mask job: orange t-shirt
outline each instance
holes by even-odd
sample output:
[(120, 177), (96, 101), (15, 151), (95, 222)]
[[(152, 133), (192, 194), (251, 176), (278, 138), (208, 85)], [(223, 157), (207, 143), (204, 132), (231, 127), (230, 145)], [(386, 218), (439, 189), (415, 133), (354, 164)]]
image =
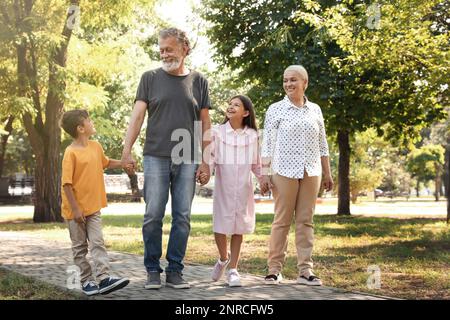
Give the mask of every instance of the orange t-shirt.
[(87, 147), (74, 147), (70, 146), (66, 148), (62, 164), (62, 216), (69, 220), (73, 219), (72, 209), (63, 189), (65, 184), (71, 184), (74, 192), (75, 198), (84, 216), (88, 216), (97, 212), (102, 208), (107, 206), (107, 201), (104, 182), (103, 171), (109, 164), (109, 158), (105, 156), (102, 146), (96, 141), (89, 140)]

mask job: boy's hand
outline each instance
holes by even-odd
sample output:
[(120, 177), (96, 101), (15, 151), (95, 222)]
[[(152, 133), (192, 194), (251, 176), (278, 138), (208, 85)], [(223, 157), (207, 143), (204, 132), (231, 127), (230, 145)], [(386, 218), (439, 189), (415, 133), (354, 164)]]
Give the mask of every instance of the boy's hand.
[(131, 166), (134, 171), (137, 165), (136, 162), (132, 157), (130, 152), (123, 152), (121, 160), (122, 168), (126, 170), (128, 174), (127, 168)]
[(74, 220), (78, 223), (85, 223), (86, 221), (86, 220), (83, 214), (80, 210), (76, 210), (75, 212), (74, 210)]

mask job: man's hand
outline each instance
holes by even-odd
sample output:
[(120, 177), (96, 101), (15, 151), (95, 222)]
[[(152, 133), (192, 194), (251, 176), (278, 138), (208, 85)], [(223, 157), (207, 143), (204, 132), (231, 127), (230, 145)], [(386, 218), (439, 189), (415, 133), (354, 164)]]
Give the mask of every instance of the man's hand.
[(261, 195), (264, 196), (265, 196), (267, 192), (273, 188), (273, 185), (271, 181), (271, 176), (267, 175), (263, 175), (261, 184), (260, 185)]
[(207, 163), (202, 163), (197, 170), (196, 175), (196, 181), (202, 186), (208, 183), (210, 179), (210, 170), (209, 165), (205, 164)]
[(86, 221), (86, 220), (82, 212), (78, 209), (73, 212), (74, 216), (74, 220), (78, 223), (85, 223)]
[(332, 190), (334, 183), (331, 175), (330, 174), (326, 174), (328, 175), (325, 175), (322, 183), (325, 190), (328, 191)]
[(124, 142), (121, 161), (122, 168), (129, 174), (133, 174), (135, 169), (137, 169), (136, 162), (131, 155), (132, 148), (139, 134), (146, 114), (147, 108), (147, 103), (138, 99), (135, 103), (131, 116)]
[(129, 164), (124, 168), (123, 168), (125, 172), (129, 175), (134, 175), (135, 173), (135, 169), (133, 164)]
[(136, 169), (136, 162), (132, 157), (130, 152), (123, 152), (121, 160), (122, 168), (129, 174), (134, 174), (134, 173)]

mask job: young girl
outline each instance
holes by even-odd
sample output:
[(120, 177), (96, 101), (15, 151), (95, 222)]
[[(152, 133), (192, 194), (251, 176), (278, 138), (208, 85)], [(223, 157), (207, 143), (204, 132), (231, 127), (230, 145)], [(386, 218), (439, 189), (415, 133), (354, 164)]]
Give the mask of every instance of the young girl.
[[(213, 230), (220, 257), (214, 267), (212, 274), (212, 280), (217, 281), (223, 276), (225, 269), (229, 264), (229, 270), (227, 276), (227, 282), (230, 287), (241, 286), (240, 276), (237, 270), (243, 235), (254, 232), (255, 222), (254, 196), (251, 172), (261, 181), (261, 164), (258, 147), (258, 138), (253, 105), (249, 97), (238, 95), (230, 99), (223, 124), (213, 128), (211, 138), (211, 173), (215, 168), (215, 182), (213, 208)], [(231, 235), (230, 253), (227, 249), (227, 235)]]

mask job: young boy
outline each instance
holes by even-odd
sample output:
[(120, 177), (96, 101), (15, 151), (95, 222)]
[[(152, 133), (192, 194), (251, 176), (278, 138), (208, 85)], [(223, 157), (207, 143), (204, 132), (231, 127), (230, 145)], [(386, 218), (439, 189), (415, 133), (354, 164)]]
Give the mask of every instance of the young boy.
[[(75, 139), (65, 150), (62, 166), (62, 215), (67, 221), (72, 244), (74, 262), (80, 269), (80, 278), (83, 292), (89, 296), (99, 293), (106, 294), (125, 287), (130, 281), (125, 278), (110, 277), (109, 261), (103, 239), (100, 212), (101, 208), (106, 207), (107, 203), (103, 174), (104, 168), (121, 168), (120, 160), (109, 159), (105, 156), (101, 146), (98, 142), (88, 139), (97, 132), (86, 110), (72, 110), (64, 113), (61, 124), (63, 129)], [(100, 284), (93, 281), (91, 266), (86, 258), (88, 251), (88, 244), (95, 267), (96, 277)]]

